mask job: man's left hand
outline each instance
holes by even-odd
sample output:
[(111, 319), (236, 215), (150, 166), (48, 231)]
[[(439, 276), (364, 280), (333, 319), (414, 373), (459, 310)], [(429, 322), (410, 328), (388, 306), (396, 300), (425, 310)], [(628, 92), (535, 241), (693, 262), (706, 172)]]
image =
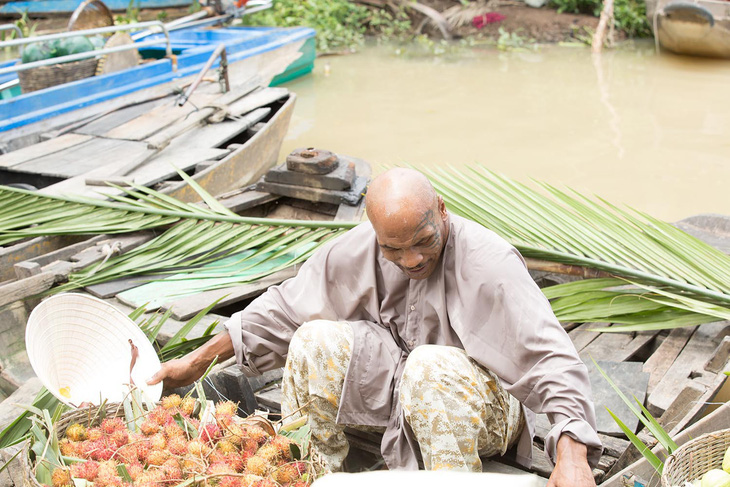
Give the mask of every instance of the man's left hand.
[(589, 465), (587, 459), (587, 447), (583, 444), (577, 441), (564, 433), (558, 441), (557, 448), (557, 455), (556, 464), (546, 487), (595, 487), (596, 485), (592, 474), (592, 470)]

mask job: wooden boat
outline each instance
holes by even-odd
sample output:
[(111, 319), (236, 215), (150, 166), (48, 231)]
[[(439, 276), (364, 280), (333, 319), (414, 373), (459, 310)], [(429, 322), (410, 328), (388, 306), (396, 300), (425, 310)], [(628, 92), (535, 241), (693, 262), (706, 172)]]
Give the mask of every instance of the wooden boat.
[(220, 194), (251, 183), (257, 179), (275, 163), (292, 114), (296, 96), (284, 88), (263, 86), (258, 76), (222, 95), (218, 83), (205, 83), (195, 91), (185, 105), (178, 106), (179, 97), (165, 92), (137, 98), (138, 103), (131, 103), (70, 125), (51, 134), (49, 139), (0, 156), (0, 184), (29, 184), (48, 194), (72, 194), (102, 197), (120, 193), (105, 182), (132, 182), (146, 186), (152, 186), (187, 201), (195, 196), (178, 177), (176, 168), (186, 171), (210, 194)]
[[(143, 99), (158, 96), (190, 83), (206, 64), (219, 46), (223, 44), (227, 60), (228, 78), (231, 89), (235, 89), (255, 75), (260, 76), (262, 85), (278, 84), (311, 71), (315, 55), (314, 46), (314, 30), (307, 28), (273, 28), (231, 27), (211, 29), (194, 27), (163, 34), (152, 34), (120, 48), (136, 49), (144, 61), (140, 64), (120, 71), (93, 76), (0, 100), (0, 152), (9, 152), (40, 141), (44, 134), (57, 128)], [(10, 84), (19, 77), (15, 70), (22, 66), (16, 59), (0, 63), (0, 85)], [(126, 25), (72, 32), (88, 35), (101, 31), (128, 29)], [(141, 28), (161, 27), (159, 21), (138, 24)], [(220, 58), (215, 58), (209, 68), (219, 68)], [(93, 56), (96, 51), (66, 57)], [(0, 44), (9, 44), (27, 41), (15, 39)], [(68, 33), (45, 36), (51, 38)]]
[(667, 50), (679, 54), (717, 58), (730, 58), (730, 2), (723, 0), (646, 0), (647, 15), (658, 45)]

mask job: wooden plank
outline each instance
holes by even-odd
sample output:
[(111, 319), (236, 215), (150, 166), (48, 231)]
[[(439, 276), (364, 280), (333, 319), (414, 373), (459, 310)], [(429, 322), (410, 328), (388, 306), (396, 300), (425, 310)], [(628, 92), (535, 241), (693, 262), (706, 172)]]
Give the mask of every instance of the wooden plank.
[(202, 147), (210, 147), (214, 148), (225, 147), (229, 141), (249, 128), (260, 121), (270, 113), (270, 109), (260, 109), (243, 117), (239, 120), (225, 121), (213, 124), (207, 124), (191, 132), (175, 138), (171, 141), (168, 149), (184, 149)]
[(105, 133), (105, 137), (128, 140), (141, 141), (155, 134), (182, 119), (201, 107), (209, 104), (218, 97), (214, 95), (195, 93), (187, 104), (181, 107), (176, 104), (175, 99), (170, 99), (139, 116), (117, 126)]
[(37, 257), (56, 250), (76, 243), (87, 238), (84, 236), (48, 236), (46, 237), (37, 237), (26, 241), (13, 244), (7, 247), (0, 247), (0, 281), (8, 280), (15, 277), (14, 264)]
[(257, 75), (242, 84), (240, 88), (213, 99), (207, 103), (196, 103), (200, 108), (184, 118), (168, 126), (147, 139), (149, 146), (155, 148), (162, 148), (169, 144), (171, 140), (183, 133), (195, 127), (202, 125), (206, 120), (223, 107), (232, 103), (239, 99), (260, 85), (261, 81)]
[(654, 338), (660, 332), (658, 330), (651, 331), (628, 333), (601, 333), (599, 337), (594, 340), (579, 352), (580, 357), (585, 361), (596, 360), (607, 360), (617, 362), (627, 361), (636, 354)]
[(289, 94), (289, 90), (285, 88), (267, 87), (254, 91), (230, 105), (230, 114), (234, 116), (240, 116), (259, 108), (270, 104), (278, 100), (285, 98)]
[(27, 260), (15, 265), (17, 267), (18, 265), (31, 263), (41, 266), (45, 266), (55, 261), (62, 260), (67, 260), (85, 249), (98, 244), (98, 243), (109, 240), (109, 235), (98, 235), (83, 241), (72, 244), (67, 246), (47, 253)]
[(56, 281), (56, 274), (52, 272), (45, 272), (17, 281), (13, 281), (0, 286), (0, 307), (4, 306), (13, 302), (27, 298), (48, 290)]
[(592, 342), (598, 338), (601, 334), (590, 329), (609, 325), (606, 323), (583, 323), (569, 332), (568, 334), (579, 353)]
[(644, 364), (643, 371), (650, 373), (650, 378), (647, 393), (651, 394), (655, 388), (663, 378), (694, 332), (697, 327), (683, 327), (672, 330), (666, 338), (653, 354), (648, 358)]
[(695, 373), (701, 373), (707, 360), (714, 352), (724, 336), (723, 332), (728, 322), (715, 322), (701, 325), (694, 333), (680, 354), (665, 374), (663, 378), (648, 397), (647, 408), (656, 416), (662, 415), (692, 379)]
[[(131, 234), (115, 236), (109, 240), (110, 245), (117, 244), (119, 248), (119, 253), (122, 254), (143, 244), (155, 237), (155, 233), (151, 231), (144, 231)], [(105, 259), (104, 245), (99, 245), (103, 242), (97, 242), (97, 245), (86, 249), (76, 254), (69, 259), (74, 265), (74, 270), (78, 270)]]
[(138, 185), (151, 186), (159, 182), (178, 176), (176, 169), (187, 171), (193, 168), (202, 161), (217, 160), (227, 156), (229, 151), (201, 145), (197, 147), (176, 148), (168, 147), (153, 158), (120, 178), (132, 180)]
[(149, 111), (162, 104), (170, 101), (174, 97), (161, 98), (136, 104), (127, 107), (121, 108), (105, 115), (78, 128), (74, 132), (80, 134), (102, 136), (111, 130)]
[(272, 202), (277, 200), (282, 197), (270, 193), (244, 189), (225, 194), (219, 197), (219, 202), (225, 207), (235, 213), (237, 213), (254, 207)]
[(84, 287), (84, 289), (91, 294), (101, 299), (111, 298), (122, 292), (150, 282), (151, 280), (160, 279), (168, 276), (164, 274), (156, 274), (152, 275), (138, 276), (124, 278)]
[(69, 178), (85, 174), (102, 166), (111, 168), (125, 163), (130, 160), (143, 154), (148, 151), (145, 143), (139, 142), (99, 138), (94, 138), (83, 143), (47, 156), (40, 157), (14, 166), (11, 170), (20, 172), (31, 173), (64, 178)]
[(40, 142), (6, 154), (0, 155), (0, 168), (11, 168), (20, 164), (42, 157), (54, 154), (79, 145), (93, 138), (87, 135), (71, 134), (66, 134), (59, 137)]

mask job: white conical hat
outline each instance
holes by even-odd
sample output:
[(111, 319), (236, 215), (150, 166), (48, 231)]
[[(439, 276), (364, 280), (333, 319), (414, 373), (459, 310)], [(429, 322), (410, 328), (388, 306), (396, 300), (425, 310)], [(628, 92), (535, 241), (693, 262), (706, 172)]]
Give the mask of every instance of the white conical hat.
[(161, 397), (162, 383), (150, 387), (145, 382), (162, 367), (152, 344), (134, 321), (110, 304), (89, 295), (67, 293), (53, 296), (40, 303), (31, 313), (26, 330), (26, 349), (32, 366), (36, 374), (47, 389), (65, 404), (76, 407), (85, 402), (98, 405), (103, 398), (113, 402), (120, 402), (129, 390), (132, 349), (130, 341), (137, 347), (139, 354), (131, 374), (134, 384), (144, 392), (150, 400), (157, 401)]

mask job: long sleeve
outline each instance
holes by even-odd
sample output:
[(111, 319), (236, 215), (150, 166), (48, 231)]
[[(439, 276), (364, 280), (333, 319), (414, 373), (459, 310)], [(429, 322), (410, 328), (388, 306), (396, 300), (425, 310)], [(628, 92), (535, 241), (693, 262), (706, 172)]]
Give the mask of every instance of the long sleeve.
[(247, 375), (255, 375), (284, 365), (289, 343), (296, 329), (305, 322), (318, 319), (343, 320), (373, 319), (369, 313), (377, 311), (377, 299), (375, 291), (375, 259), (369, 257), (373, 245), (361, 237), (362, 229), (358, 227), (324, 246), (305, 262), (296, 276), (277, 286), (271, 287), (244, 310), (235, 314), (225, 324), (231, 337), (237, 361)]
[(494, 372), (503, 380), (505, 388), (534, 413), (546, 413), (553, 427), (546, 439), (546, 451), (551, 459), (555, 461), (555, 448), (560, 434), (565, 433), (588, 446), (589, 463), (596, 465), (603, 449), (596, 431), (595, 416), (587, 370), (569, 337), (555, 317), (548, 301), (531, 278), (519, 253), (500, 238), (480, 228), (480, 244), (465, 247), (455, 263), (460, 278), (451, 285), (458, 287), (456, 294), (461, 304), (451, 316), (451, 324), (460, 336), (468, 354), (477, 361)]

